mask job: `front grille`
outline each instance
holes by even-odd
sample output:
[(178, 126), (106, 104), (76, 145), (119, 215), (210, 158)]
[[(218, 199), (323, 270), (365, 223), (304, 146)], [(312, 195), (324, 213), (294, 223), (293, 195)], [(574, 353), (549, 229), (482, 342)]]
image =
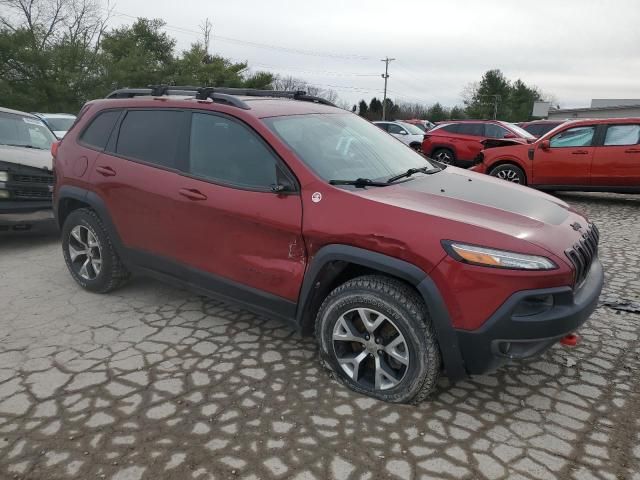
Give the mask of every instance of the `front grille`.
[(28, 188), (23, 188), (21, 189), (17, 189), (11, 190), (12, 198), (19, 199), (52, 199), (52, 194), (47, 188), (47, 190)]
[(13, 182), (22, 183), (33, 183), (44, 184), (48, 185), (52, 183), (53, 179), (53, 176), (48, 174), (46, 175), (32, 175), (16, 174), (12, 174), (11, 178)]
[(565, 251), (565, 253), (572, 263), (575, 269), (574, 284), (576, 288), (580, 287), (585, 280), (589, 272), (592, 262), (597, 256), (598, 252), (599, 232), (595, 224), (590, 224), (587, 230), (582, 236), (578, 243), (571, 248)]

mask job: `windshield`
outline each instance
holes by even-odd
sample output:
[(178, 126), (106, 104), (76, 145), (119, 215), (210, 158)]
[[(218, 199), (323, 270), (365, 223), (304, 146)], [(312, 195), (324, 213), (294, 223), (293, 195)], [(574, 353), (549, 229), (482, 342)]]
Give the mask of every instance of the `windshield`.
[(537, 138), (536, 137), (527, 131), (515, 124), (511, 123), (510, 122), (509, 127), (509, 128), (522, 137), (528, 139), (534, 140)]
[(421, 135), (424, 134), (424, 130), (413, 124), (411, 124), (403, 122), (397, 122), (399, 123), (406, 129), (407, 129), (410, 134), (417, 134)]
[(0, 112), (0, 144), (27, 147), (48, 150), (56, 139), (49, 129), (38, 119), (7, 113)]
[(381, 129), (358, 116), (353, 114), (310, 114), (304, 115), (273, 117), (264, 119), (265, 124), (277, 135), (318, 175), (325, 180), (338, 179), (354, 179), (363, 178), (375, 180), (384, 179), (406, 171), (411, 168), (435, 167), (423, 157)]
[(68, 131), (74, 122), (76, 117), (46, 117), (46, 120), (52, 131), (64, 131), (64, 132)]
[(421, 124), (411, 124), (411, 125), (416, 127), (421, 131), (417, 133), (423, 134), (426, 130), (427, 129), (425, 125)]

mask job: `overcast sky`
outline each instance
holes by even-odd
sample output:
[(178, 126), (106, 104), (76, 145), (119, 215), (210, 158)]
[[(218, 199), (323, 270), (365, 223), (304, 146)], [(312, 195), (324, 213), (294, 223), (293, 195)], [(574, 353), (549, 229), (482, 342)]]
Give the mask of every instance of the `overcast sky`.
[[(263, 0), (116, 0), (116, 14), (162, 18), (168, 23), (167, 32), (176, 38), (180, 49), (186, 49), (198, 36), (199, 26), (207, 16), (213, 23), (212, 53), (248, 62), (252, 70), (264, 70), (302, 78), (315, 85), (336, 90), (342, 99), (354, 104), (361, 98), (382, 97), (384, 63), (379, 60), (388, 56), (398, 59), (390, 64), (389, 98), (430, 104), (439, 101), (448, 107), (462, 103), (461, 93), (467, 84), (478, 80), (487, 69), (498, 68), (511, 80), (519, 78), (553, 96), (563, 108), (589, 106), (591, 98), (640, 98), (640, 0), (530, 0), (526, 1), (466, 0), (344, 1), (336, 0), (309, 1)], [(131, 23), (132, 18), (121, 15), (113, 17), (112, 24)]]

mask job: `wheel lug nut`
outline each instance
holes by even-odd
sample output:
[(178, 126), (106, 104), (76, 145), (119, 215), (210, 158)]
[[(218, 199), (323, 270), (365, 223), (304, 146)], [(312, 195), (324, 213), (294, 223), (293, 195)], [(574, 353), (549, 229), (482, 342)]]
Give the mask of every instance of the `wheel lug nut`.
[(375, 341), (375, 343), (379, 344), (380, 342), (380, 338), (376, 338)]
[(382, 355), (383, 353), (383, 351), (382, 350), (378, 350), (378, 355)]

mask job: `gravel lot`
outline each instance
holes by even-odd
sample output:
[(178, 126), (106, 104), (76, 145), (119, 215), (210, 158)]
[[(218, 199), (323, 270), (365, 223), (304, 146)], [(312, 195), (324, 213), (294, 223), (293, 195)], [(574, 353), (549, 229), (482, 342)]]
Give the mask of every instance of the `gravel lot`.
[[(418, 406), (389, 405), (353, 394), (331, 379), (319, 366), (313, 339), (302, 338), (280, 323), (146, 279), (137, 279), (113, 294), (102, 296), (80, 291), (66, 271), (57, 237), (29, 237), (0, 238), (0, 479), (107, 478), (117, 480), (148, 478), (179, 479), (277, 478), (314, 479), (450, 478), (569, 479), (640, 479), (640, 315), (600, 306), (581, 332), (584, 342), (574, 350), (558, 346), (534, 361), (504, 367), (496, 373), (452, 385), (444, 378), (436, 395)], [(562, 196), (600, 226), (601, 256), (607, 272), (603, 300), (640, 302), (640, 197), (597, 194), (568, 194)]]

